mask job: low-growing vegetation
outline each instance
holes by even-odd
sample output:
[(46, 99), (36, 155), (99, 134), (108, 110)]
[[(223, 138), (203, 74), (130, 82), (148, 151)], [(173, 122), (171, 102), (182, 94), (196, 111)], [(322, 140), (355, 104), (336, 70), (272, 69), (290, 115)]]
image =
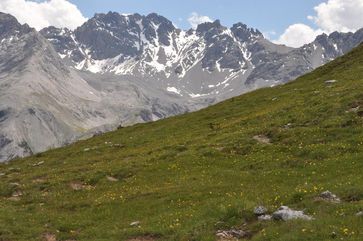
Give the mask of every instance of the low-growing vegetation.
[[(330, 240), (363, 240), (363, 217), (355, 214), (363, 210), (363, 119), (360, 112), (363, 108), (363, 45), (352, 52), (289, 84), (260, 90), (240, 96), (200, 111), (155, 122), (127, 127), (61, 148), (27, 158), (0, 165), (0, 241), (67, 240), (87, 241), (94, 240), (216, 240), (218, 230), (238, 229), (247, 232), (246, 239), (255, 240), (305, 241)], [(313, 220), (279, 221), (259, 221), (253, 213), (254, 207), (264, 205), (272, 212), (284, 205), (303, 211)], [(317, 196), (328, 189), (342, 199), (340, 203), (332, 203), (316, 200)]]

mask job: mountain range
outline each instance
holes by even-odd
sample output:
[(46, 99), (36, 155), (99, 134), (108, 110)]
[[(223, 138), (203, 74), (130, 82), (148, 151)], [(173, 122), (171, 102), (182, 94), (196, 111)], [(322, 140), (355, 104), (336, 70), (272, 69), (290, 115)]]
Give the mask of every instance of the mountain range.
[(353, 33), (341, 33), (335, 32), (329, 35), (324, 34), (317, 37), (315, 41), (300, 48), (292, 48), (275, 44), (264, 37), (262, 33), (241, 23), (237, 23), (230, 28), (224, 26), (218, 21), (200, 24), (197, 28), (186, 31), (177, 28), (167, 19), (154, 13), (144, 16), (138, 14), (124, 15), (113, 12), (98, 14), (73, 31), (51, 27), (46, 28), (38, 32), (27, 25), (22, 25), (11, 15), (0, 13), (0, 162), (44, 151), (48, 149), (65, 145), (75, 140), (88, 137), (117, 127), (152, 121), (175, 115), (200, 109), (221, 101), (258, 88), (269, 87), (285, 83), (326, 63), (346, 53), (363, 41), (363, 29)]

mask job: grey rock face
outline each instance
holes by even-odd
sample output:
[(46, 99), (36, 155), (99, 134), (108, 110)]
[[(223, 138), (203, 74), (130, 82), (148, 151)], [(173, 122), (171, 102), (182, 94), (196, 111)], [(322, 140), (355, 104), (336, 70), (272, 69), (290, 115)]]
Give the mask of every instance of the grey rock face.
[(78, 43), (75, 39), (75, 34), (67, 28), (61, 29), (53, 27), (47, 27), (49, 28), (42, 29), (40, 32), (53, 46), (56, 51), (62, 56), (67, 56), (75, 62), (79, 62), (83, 60), (85, 58), (85, 54)]
[(22, 34), (27, 33), (31, 31), (31, 28), (27, 25), (23, 25), (19, 24), (15, 17), (11, 16), (11, 15), (3, 13), (0, 13), (0, 37), (3, 38), (9, 36), (17, 36), (17, 34)]
[(237, 23), (232, 26), (231, 30), (234, 34), (237, 39), (242, 42), (247, 42), (253, 40), (262, 39), (264, 38), (262, 33), (258, 30), (256, 29), (250, 28), (246, 25), (242, 23)]
[(88, 50), (91, 57), (96, 60), (112, 58), (122, 53), (126, 57), (133, 57), (137, 55), (139, 50), (136, 45), (139, 41), (140, 28), (137, 22), (142, 20), (140, 15), (128, 16), (123, 16), (113, 12), (109, 12), (108, 14), (96, 14), (95, 17), (89, 20), (75, 31), (75, 35), (84, 48)]
[(142, 16), (138, 14), (130, 15), (121, 15), (114, 12), (110, 12), (106, 14), (96, 14), (94, 18), (91, 19), (74, 31), (78, 42), (82, 44), (83, 48), (89, 52), (89, 54), (93, 59), (98, 60), (113, 58), (119, 55), (124, 59), (131, 57), (138, 57), (143, 51), (143, 45), (147, 41), (153, 44), (162, 44), (166, 46), (170, 46), (169, 34), (176, 30), (171, 22), (165, 18), (156, 14), (151, 14), (147, 16)]
[(201, 61), (203, 69), (207, 69), (210, 71), (214, 71), (217, 64), (222, 69), (230, 69), (234, 71), (238, 71), (245, 67), (247, 61), (244, 57), (239, 44), (235, 39), (231, 31), (225, 27), (222, 26), (217, 19), (214, 23), (205, 23), (198, 26), (197, 30), (197, 34), (203, 37), (207, 44), (204, 55)]

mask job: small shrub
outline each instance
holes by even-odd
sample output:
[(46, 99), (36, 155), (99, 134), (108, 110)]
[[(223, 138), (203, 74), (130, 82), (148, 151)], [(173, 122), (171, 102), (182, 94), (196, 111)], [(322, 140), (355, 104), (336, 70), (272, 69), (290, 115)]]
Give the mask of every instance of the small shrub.
[(289, 202), (289, 203), (296, 204), (302, 202), (305, 196), (303, 193), (297, 193), (293, 194)]

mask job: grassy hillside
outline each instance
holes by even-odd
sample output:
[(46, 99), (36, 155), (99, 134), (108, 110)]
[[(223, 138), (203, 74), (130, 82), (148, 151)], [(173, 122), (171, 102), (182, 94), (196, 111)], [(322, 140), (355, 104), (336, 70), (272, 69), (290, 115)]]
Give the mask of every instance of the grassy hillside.
[[(363, 240), (363, 218), (355, 215), (363, 207), (363, 45), (349, 54), (291, 83), (273, 88), (259, 90), (224, 102), (201, 111), (152, 123), (133, 126), (31, 157), (0, 166), (0, 241), (61, 240), (216, 240), (215, 231), (235, 227), (251, 232), (251, 240), (311, 241), (324, 240)], [(273, 211), (283, 204), (315, 217), (313, 221), (259, 222), (253, 214), (253, 208), (258, 205), (264, 205)], [(329, 190), (341, 197), (343, 202), (339, 204), (316, 201), (315, 197), (325, 190)], [(133, 221), (140, 221), (140, 226), (129, 226)], [(337, 80), (337, 83), (326, 83), (327, 80)]]

